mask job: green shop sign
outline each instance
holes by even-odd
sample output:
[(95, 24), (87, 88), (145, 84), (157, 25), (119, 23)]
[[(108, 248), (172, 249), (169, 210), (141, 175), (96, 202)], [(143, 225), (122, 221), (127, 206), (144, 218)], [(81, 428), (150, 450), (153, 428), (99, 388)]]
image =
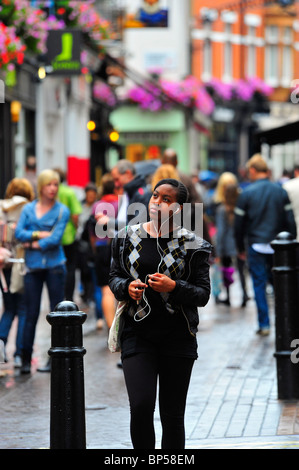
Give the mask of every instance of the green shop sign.
[(66, 30), (53, 30), (49, 32), (47, 42), (47, 64), (53, 67), (53, 71), (50, 73), (60, 75), (77, 75), (81, 73), (81, 63), (80, 59), (81, 47), (81, 30)]

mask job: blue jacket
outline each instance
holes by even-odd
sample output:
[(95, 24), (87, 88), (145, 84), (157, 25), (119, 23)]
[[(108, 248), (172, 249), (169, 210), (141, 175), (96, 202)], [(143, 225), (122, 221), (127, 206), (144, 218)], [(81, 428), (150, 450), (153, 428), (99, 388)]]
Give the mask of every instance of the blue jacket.
[(49, 237), (42, 239), (38, 241), (40, 249), (26, 249), (25, 260), (27, 268), (32, 269), (45, 269), (52, 268), (65, 263), (66, 259), (61, 244), (61, 239), (66, 225), (70, 216), (70, 211), (65, 205), (56, 201), (53, 208), (40, 218), (36, 217), (36, 207), (37, 199), (25, 206), (21, 214), (15, 233), (16, 238), (23, 243), (32, 241), (32, 232), (37, 231), (53, 231)]
[(278, 234), (283, 231), (289, 231), (296, 239), (296, 226), (290, 201), (287, 192), (280, 186), (266, 179), (260, 179), (247, 186), (239, 196), (235, 210), (235, 234), (237, 247), (239, 252), (245, 251), (245, 247), (244, 238), (247, 238), (249, 246), (255, 243), (267, 244), (274, 240)]

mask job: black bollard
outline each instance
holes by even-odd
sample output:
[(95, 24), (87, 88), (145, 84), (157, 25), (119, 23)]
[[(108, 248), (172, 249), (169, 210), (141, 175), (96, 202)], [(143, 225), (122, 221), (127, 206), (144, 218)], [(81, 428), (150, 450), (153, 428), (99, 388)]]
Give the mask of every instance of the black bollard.
[(299, 399), (299, 368), (298, 364), (293, 363), (291, 359), (291, 342), (295, 339), (299, 338), (299, 317), (298, 302), (297, 281), (296, 254), (298, 243), (289, 232), (281, 232), (271, 244), (274, 251), (273, 275), (275, 302), (276, 340), (276, 351), (274, 355), (277, 364), (278, 399)]
[(86, 352), (82, 345), (82, 325), (85, 321), (87, 316), (84, 312), (79, 311), (75, 303), (68, 301), (63, 301), (56, 306), (54, 312), (47, 314), (47, 320), (52, 327), (51, 342), (51, 347), (48, 353), (51, 358), (51, 381), (50, 436), (50, 449), (86, 449), (84, 377), (83, 357)]

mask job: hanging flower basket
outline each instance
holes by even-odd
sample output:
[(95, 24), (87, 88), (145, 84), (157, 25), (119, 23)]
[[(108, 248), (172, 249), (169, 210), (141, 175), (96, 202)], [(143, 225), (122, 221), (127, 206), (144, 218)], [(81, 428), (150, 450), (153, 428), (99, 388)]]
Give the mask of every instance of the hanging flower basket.
[(259, 95), (262, 99), (266, 99), (273, 93), (273, 89), (262, 80), (258, 78), (249, 78), (245, 80), (239, 80), (228, 83), (223, 82), (217, 79), (213, 79), (205, 84), (207, 90), (217, 105), (228, 105), (240, 102), (247, 103), (251, 103)]
[(112, 108), (116, 105), (117, 101), (116, 96), (108, 85), (100, 81), (96, 81), (93, 87), (93, 97), (99, 101), (106, 104), (107, 106)]
[(21, 65), (24, 60), (24, 53), (27, 47), (22, 43), (21, 39), (16, 36), (16, 29), (13, 27), (9, 27), (5, 26), (1, 21), (0, 24), (0, 67), (5, 72), (14, 70), (15, 64)]
[(144, 87), (138, 86), (134, 87), (128, 91), (126, 98), (130, 101), (138, 104), (141, 109), (149, 110), (154, 112), (162, 110), (168, 110), (176, 106), (181, 105), (191, 109), (197, 109), (206, 115), (210, 115), (214, 108), (214, 103), (202, 84), (193, 76), (189, 76), (184, 80), (178, 82), (174, 82), (163, 80), (159, 80), (156, 85), (151, 82), (145, 83)]
[(45, 54), (47, 50), (46, 45), (49, 30), (62, 29), (68, 27), (81, 29), (87, 41), (100, 53), (103, 51), (101, 40), (110, 38), (110, 24), (100, 16), (94, 7), (94, 0), (78, 1), (65, 0), (65, 8), (60, 8), (56, 11), (58, 18), (52, 14), (48, 17), (46, 12), (41, 8), (45, 6), (45, 0), (36, 1), (35, 7), (31, 6), (30, 0), (2, 0), (0, 7), (0, 23), (1, 27), (0, 34), (0, 69), (5, 72), (16, 64), (21, 64), (24, 60), (24, 53), (31, 55), (36, 55)]

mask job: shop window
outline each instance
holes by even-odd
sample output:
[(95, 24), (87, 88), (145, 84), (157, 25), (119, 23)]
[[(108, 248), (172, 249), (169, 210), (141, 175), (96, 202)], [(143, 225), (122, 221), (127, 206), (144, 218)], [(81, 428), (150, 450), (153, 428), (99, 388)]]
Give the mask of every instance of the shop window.
[(229, 23), (225, 23), (225, 33), (224, 38), (225, 36), (224, 45), (224, 49), (223, 70), (223, 80), (229, 82), (227, 81), (231, 81), (233, 75), (232, 70), (233, 72), (233, 49), (231, 39), (232, 41), (232, 25)]
[(284, 27), (282, 33), (282, 68), (281, 85), (284, 87), (289, 87), (290, 83), (293, 78), (293, 49), (292, 45), (293, 39), (293, 33), (291, 27)]
[(205, 22), (204, 24), (205, 38), (203, 43), (203, 47), (202, 58), (203, 56), (202, 65), (202, 80), (205, 81), (210, 80), (212, 76), (212, 44), (210, 36), (212, 31), (212, 24), (209, 22)]
[(143, 160), (144, 158), (145, 149), (143, 145), (141, 144), (130, 144), (126, 146), (126, 159), (127, 159), (134, 163), (135, 162)]
[(265, 76), (267, 83), (275, 87), (279, 86), (289, 87), (292, 79), (293, 79), (293, 56), (294, 52), (293, 47), (293, 32), (290, 26), (267, 25), (265, 33), (266, 44), (265, 53)]
[(252, 26), (248, 26), (248, 35), (247, 39), (248, 43), (247, 52), (247, 73), (248, 77), (255, 77), (256, 75), (256, 46), (255, 42), (256, 38), (256, 27)]
[(155, 144), (151, 145), (137, 143), (135, 144), (128, 144), (126, 147), (126, 152), (125, 154), (127, 159), (134, 163), (139, 161), (148, 160), (159, 159), (164, 151), (164, 147)]

